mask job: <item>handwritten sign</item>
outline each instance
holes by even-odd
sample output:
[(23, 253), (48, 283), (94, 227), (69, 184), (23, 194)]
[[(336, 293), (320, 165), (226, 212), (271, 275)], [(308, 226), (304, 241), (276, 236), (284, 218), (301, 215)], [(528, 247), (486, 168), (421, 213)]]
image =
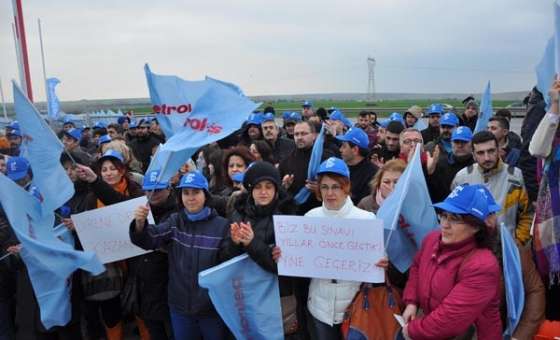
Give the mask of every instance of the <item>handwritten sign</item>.
[(374, 265), (384, 256), (383, 222), (378, 219), (342, 219), (273, 215), (276, 243), (281, 249), (282, 255), (278, 263), (278, 271), (280, 275), (345, 280), (375, 283), (384, 282), (384, 270)]
[[(84, 249), (95, 252), (102, 263), (110, 263), (151, 252), (141, 249), (130, 242), (129, 231), (130, 224), (134, 217), (134, 212), (137, 207), (147, 203), (147, 198), (144, 196), (108, 206), (88, 211), (78, 214), (72, 215), (71, 218), (74, 223), (80, 241)], [(153, 217), (150, 212), (148, 219), (149, 223), (154, 224)]]

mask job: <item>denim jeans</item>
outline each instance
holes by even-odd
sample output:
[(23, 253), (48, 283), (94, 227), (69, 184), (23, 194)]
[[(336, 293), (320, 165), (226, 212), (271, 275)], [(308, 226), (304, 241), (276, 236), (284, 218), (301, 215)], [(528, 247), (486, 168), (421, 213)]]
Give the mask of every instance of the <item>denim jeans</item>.
[(198, 339), (209, 340), (220, 340), (225, 339), (228, 332), (226, 326), (219, 316), (204, 316), (206, 317), (189, 316), (178, 312), (170, 308), (171, 322), (175, 340), (194, 340)]

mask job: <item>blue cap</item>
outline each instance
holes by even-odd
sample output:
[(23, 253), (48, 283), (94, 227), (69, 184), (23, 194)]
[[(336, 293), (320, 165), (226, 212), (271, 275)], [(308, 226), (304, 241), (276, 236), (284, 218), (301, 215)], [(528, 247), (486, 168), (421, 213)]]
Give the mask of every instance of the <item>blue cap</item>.
[(8, 134), (7, 132), (8, 137), (9, 135), (13, 135), (21, 137), (23, 136), (20, 129), (19, 128), (17, 129), (12, 129)]
[(367, 149), (369, 144), (369, 140), (367, 135), (362, 129), (357, 127), (353, 127), (348, 130), (345, 134), (341, 136), (337, 136), (336, 139), (340, 140), (340, 141), (353, 143), (361, 148)]
[(466, 126), (460, 126), (453, 130), (451, 137), (451, 141), (460, 141), (469, 142), (472, 140), (473, 134), (470, 128)]
[(430, 115), (437, 114), (442, 115), (444, 112), (444, 108), (442, 104), (431, 104), (427, 111), (427, 114)]
[(19, 122), (16, 120), (13, 121), (8, 124), (10, 125), (7, 125), (8, 128), (13, 129), (19, 130), (20, 128)]
[(129, 124), (129, 129), (134, 129), (138, 127), (138, 124), (136, 120), (131, 120), (131, 122)]
[(460, 185), (455, 188), (444, 201), (433, 205), (434, 207), (451, 213), (465, 215), (470, 215), (482, 221), (490, 214), (486, 197), (479, 190), (477, 186), (465, 184), (466, 185)]
[(139, 123), (138, 122), (138, 127), (145, 126), (150, 127), (151, 123), (151, 119), (149, 118), (144, 118), (146, 119), (141, 119)]
[(287, 115), (284, 115), (283, 118), (285, 122), (298, 122), (302, 121), (302, 117), (300, 113), (298, 112), (287, 112)]
[(393, 112), (389, 117), (388, 122), (387, 124), (392, 121), (396, 121), (400, 122), (404, 127), (405, 125), (405, 121), (402, 115), (398, 112)]
[(449, 113), (445, 113), (440, 120), (440, 125), (456, 126), (459, 125), (459, 120), (455, 114), (451, 112), (447, 112)]
[(232, 177), (232, 181), (240, 183), (243, 183), (244, 176), (244, 172), (236, 172)]
[(187, 188), (202, 189), (208, 191), (208, 182), (204, 175), (197, 171), (189, 172), (182, 176), (177, 188)]
[(106, 124), (104, 122), (100, 121), (99, 121), (94, 124), (93, 129), (99, 129), (106, 128)]
[(480, 193), (486, 198), (487, 206), (489, 213), (490, 214), (498, 212), (502, 209), (500, 205), (498, 205), (489, 189), (484, 185), (480, 184), (474, 184), (472, 186), (477, 188)]
[(275, 121), (275, 117), (273, 113), (272, 112), (268, 112), (262, 116), (261, 123), (267, 122), (270, 121)]
[(66, 116), (63, 121), (63, 125), (70, 124), (75, 125), (75, 124), (71, 117), (70, 116)]
[(380, 121), (379, 120), (379, 125), (384, 128), (388, 128), (387, 127), (390, 122), (390, 120), (389, 119), (385, 119)]
[(15, 181), (19, 180), (23, 178), (28, 174), (30, 166), (29, 162), (25, 158), (21, 157), (13, 156), (15, 157), (9, 157), (6, 163), (6, 174), (11, 180)]
[(121, 125), (126, 121), (128, 120), (130, 123), (130, 118), (127, 116), (120, 116), (122, 117), (118, 117), (117, 122), (117, 123)]
[(347, 118), (344, 115), (341, 111), (337, 110), (336, 110), (332, 112), (329, 118), (331, 120), (341, 121), (345, 126), (350, 127), (353, 125), (351, 121)]
[(76, 141), (80, 141), (82, 136), (82, 132), (80, 129), (74, 128), (72, 128), (64, 132), (64, 134), (76, 140)]
[(160, 189), (164, 189), (168, 188), (169, 184), (168, 181), (163, 181), (159, 178), (160, 176), (160, 170), (152, 170), (147, 172), (144, 176), (142, 189), (146, 191), (156, 190)]
[(256, 125), (260, 126), (262, 122), (263, 116), (262, 114), (258, 113), (253, 113), (249, 115), (247, 121), (246, 119), (246, 124), (249, 125)]
[(317, 173), (318, 175), (326, 173), (332, 173), (340, 175), (350, 179), (350, 172), (348, 167), (342, 159), (334, 157), (330, 157), (322, 163), (320, 165), (319, 170)]
[(313, 106), (311, 101), (307, 101), (307, 100), (303, 102), (302, 107), (311, 107)]
[(123, 155), (119, 152), (115, 150), (111, 149), (108, 149), (99, 160), (98, 162), (100, 162), (99, 164), (107, 158), (114, 158), (118, 160), (122, 163), (124, 163), (124, 159)]
[(104, 134), (106, 135), (102, 135), (98, 138), (97, 145), (98, 147), (102, 145), (103, 144), (111, 142), (112, 139), (111, 138), (108, 134)]

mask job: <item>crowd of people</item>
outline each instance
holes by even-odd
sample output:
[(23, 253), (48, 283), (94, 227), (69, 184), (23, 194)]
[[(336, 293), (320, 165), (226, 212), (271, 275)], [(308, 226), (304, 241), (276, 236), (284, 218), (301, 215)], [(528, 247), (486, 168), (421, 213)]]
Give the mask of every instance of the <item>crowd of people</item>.
[[(246, 252), (255, 263), (278, 278), (286, 339), (341, 339), (345, 333), (343, 325), (364, 284), (352, 281), (278, 276), (277, 265), (283, 250), (275, 244), (273, 214), (372, 220), (394, 188), (419, 146), (422, 166), (431, 201), (417, 203), (435, 206), (441, 227), (426, 237), (409, 270), (401, 274), (386, 257), (376, 263), (386, 271), (386, 283), (368, 285), (373, 295), (391, 293), (405, 322), (398, 335), (405, 339), (501, 339), (507, 323), (500, 228), (503, 224), (516, 242), (520, 254), (525, 304), (512, 339), (552, 339), (560, 334), (560, 237), (558, 232), (560, 151), (559, 108), (560, 80), (550, 90), (552, 104), (547, 113), (543, 96), (535, 87), (524, 100), (527, 108), (520, 135), (510, 129), (512, 114), (506, 109), (499, 109), (489, 121), (487, 128), (474, 133), (480, 111), (473, 97), (466, 98), (464, 109), (448, 112), (443, 104), (433, 104), (425, 109), (416, 105), (382, 120), (372, 111), (361, 111), (354, 123), (338, 109), (314, 108), (311, 102), (304, 101), (301, 112), (286, 112), (279, 116), (271, 106), (250, 115), (240, 130), (221, 140), (201, 148), (168, 182), (161, 179), (160, 170), (147, 170), (159, 144), (166, 140), (156, 119), (121, 116), (116, 123), (79, 126), (71, 120), (65, 120), (59, 135), (65, 149), (60, 161), (74, 185), (75, 194), (55, 215), (74, 235), (77, 250), (82, 248), (70, 215), (147, 195), (149, 204), (137, 207), (129, 227), (131, 243), (153, 252), (106, 265), (106, 272), (96, 276), (79, 270), (72, 275), (72, 319), (67, 325), (46, 330), (40, 320), (39, 307), (24, 263), (18, 255), (21, 247), (2, 209), (0, 214), (0, 339), (123, 339), (129, 336), (144, 339), (227, 339), (233, 337), (212, 303), (206, 290), (198, 285), (198, 273)], [(33, 174), (28, 161), (20, 155), (25, 144), (19, 124), (14, 120), (0, 137), (0, 171), (24, 189), (33, 192)], [(323, 152), (316, 179), (307, 177), (314, 144), (322, 128), (324, 132)], [(136, 289), (133, 303), (123, 303), (123, 291), (133, 281)], [(297, 205), (294, 198), (305, 187), (313, 194)], [(426, 119), (428, 126), (420, 131), (417, 127), (420, 119)], [(146, 221), (150, 211), (156, 223)]]

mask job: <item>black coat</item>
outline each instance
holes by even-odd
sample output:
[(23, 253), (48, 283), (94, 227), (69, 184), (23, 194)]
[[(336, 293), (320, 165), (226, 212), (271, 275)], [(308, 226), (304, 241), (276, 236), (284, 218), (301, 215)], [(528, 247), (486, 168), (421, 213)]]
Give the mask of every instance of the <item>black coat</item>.
[[(138, 256), (135, 262), (136, 267), (140, 311), (140, 315), (143, 319), (150, 320), (158, 320), (163, 321), (169, 319), (168, 300), (168, 296), (167, 292), (168, 288), (168, 254), (160, 250), (156, 250), (152, 252), (144, 255)], [(177, 211), (177, 203), (175, 195), (172, 192), (166, 202), (161, 206), (157, 206), (151, 205), (151, 212), (157, 225), (167, 219), (171, 214)]]
[(215, 317), (216, 313), (208, 295), (208, 290), (200, 287), (198, 283), (198, 273), (219, 264), (220, 260), (219, 255), (222, 242), (227, 232), (229, 225), (227, 220), (217, 215), (216, 211), (212, 210), (211, 214), (205, 219), (198, 221), (190, 221), (184, 211), (172, 213), (169, 218), (159, 224), (146, 226), (141, 233), (135, 231), (136, 221), (132, 221), (130, 228), (130, 236), (133, 243), (144, 249), (156, 249), (166, 245), (168, 250), (169, 262), (168, 305), (182, 314), (200, 316), (211, 315)]
[(427, 128), (421, 131), (422, 136), (424, 144), (426, 144), (435, 140), (439, 138), (440, 132), (440, 131), (439, 127), (432, 127), (430, 124)]
[[(272, 258), (272, 249), (275, 244), (275, 240), (273, 220), (273, 214), (280, 214), (289, 215), (294, 213), (295, 207), (292, 198), (281, 189), (278, 199), (266, 207), (257, 207), (252, 199), (246, 192), (237, 199), (235, 210), (230, 222), (241, 222), (250, 223), (253, 229), (254, 237), (250, 244), (246, 247), (242, 245), (237, 245), (233, 243), (229, 231), (220, 251), (222, 260), (226, 260), (242, 254), (246, 252), (260, 267), (269, 272), (277, 274), (277, 265)], [(280, 295), (286, 296), (294, 293), (294, 282), (292, 278), (283, 276), (279, 277)]]
[(440, 156), (434, 172), (432, 175), (427, 176), (427, 184), (431, 199), (434, 204), (443, 201), (451, 192), (450, 186), (456, 174), (462, 169), (474, 163), (472, 155), (462, 159), (458, 159), (452, 154), (440, 154)]
[(145, 172), (148, 167), (150, 162), (150, 158), (152, 154), (152, 149), (160, 144), (160, 140), (151, 134), (147, 136), (143, 137), (137, 137), (129, 143), (132, 150), (134, 156), (138, 161), (142, 163), (142, 171)]
[(361, 200), (363, 198), (369, 195), (371, 191), (370, 182), (375, 175), (377, 171), (377, 167), (370, 162), (368, 158), (364, 158), (362, 161), (355, 165), (349, 167), (350, 172), (351, 192), (351, 198), (356, 206)]
[(281, 137), (278, 137), (276, 141), (273, 145), (269, 143), (272, 149), (273, 159), (274, 163), (278, 163), (289, 156), (295, 149), (295, 144), (293, 140)]

